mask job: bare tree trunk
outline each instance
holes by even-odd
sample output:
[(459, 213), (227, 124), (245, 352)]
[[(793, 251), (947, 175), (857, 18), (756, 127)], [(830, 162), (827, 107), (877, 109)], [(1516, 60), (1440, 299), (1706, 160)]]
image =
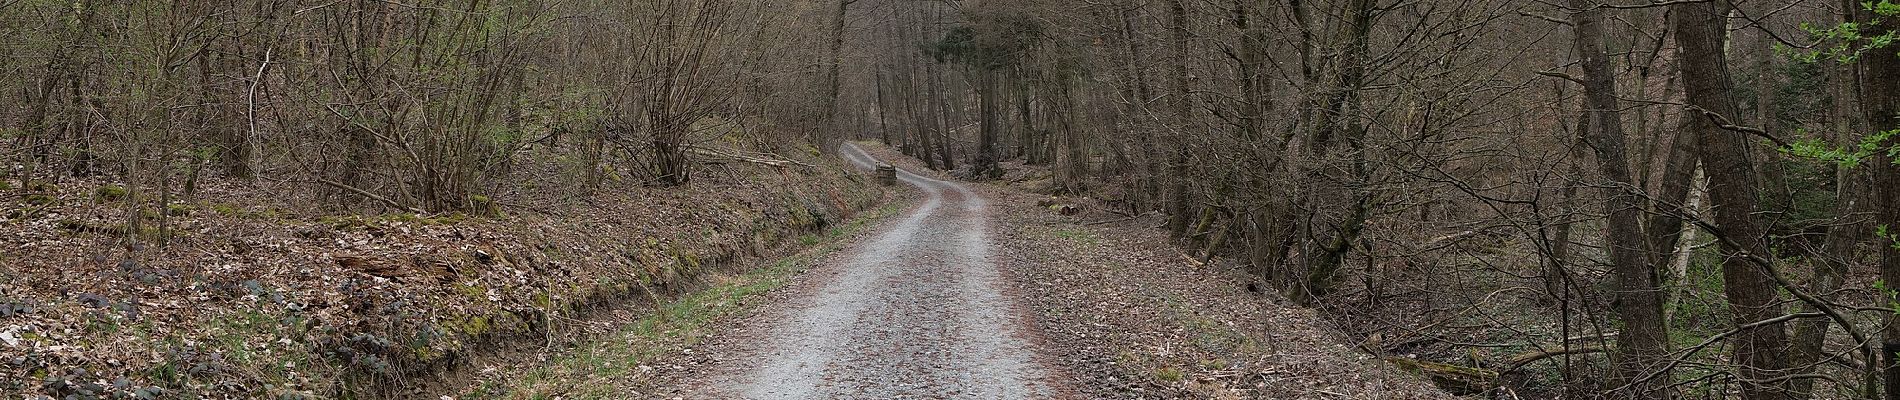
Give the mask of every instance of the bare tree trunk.
[(1668, 347), (1667, 325), (1663, 315), (1659, 284), (1642, 227), (1640, 202), (1632, 191), (1634, 187), (1625, 150), (1626, 137), (1622, 125), (1613, 68), (1605, 47), (1606, 37), (1603, 24), (1603, 10), (1593, 0), (1569, 0), (1573, 28), (1576, 33), (1575, 46), (1581, 60), (1588, 113), (1591, 118), (1591, 139), (1597, 154), (1597, 165), (1602, 178), (1612, 181), (1603, 189), (1606, 197), (1605, 211), (1609, 216), (1608, 249), (1617, 286), (1613, 306), (1625, 325), (1618, 335), (1614, 358), (1616, 374), (1613, 385), (1631, 384), (1623, 396), (1645, 398), (1667, 398), (1666, 382), (1632, 382), (1637, 378), (1650, 373), (1668, 374), (1660, 369)]
[(938, 135), (936, 149), (941, 168), (945, 170), (953, 170), (957, 167), (951, 151), (953, 141), (950, 132), (953, 128), (954, 120), (950, 119), (951, 113), (951, 106), (947, 104), (947, 99), (954, 99), (948, 97), (941, 81), (939, 70), (934, 64), (926, 61), (926, 77), (928, 81), (928, 96), (934, 100), (937, 107), (929, 112), (933, 133)]
[(857, 0), (838, 0), (831, 19), (828, 55), (826, 62), (827, 92), (825, 109), (819, 126), (811, 135), (812, 142), (823, 148), (833, 148), (825, 144), (837, 135), (830, 130), (837, 129), (838, 101), (841, 91), (841, 80), (842, 52), (847, 24), (846, 18), (850, 5)]
[[(1807, 261), (1816, 268), (1805, 289), (1823, 299), (1832, 300), (1836, 297), (1832, 294), (1840, 289), (1847, 275), (1857, 245), (1862, 238), (1860, 231), (1866, 227), (1862, 224), (1850, 223), (1838, 223), (1828, 228), (1825, 243), (1817, 256)], [(1831, 320), (1826, 319), (1812, 319), (1795, 323), (1792, 336), (1793, 352), (1788, 363), (1793, 375), (1803, 375), (1813, 373), (1819, 363), (1826, 357), (1824, 349)], [(1853, 198), (1854, 194), (1866, 189), (1848, 174), (1843, 172), (1837, 179), (1837, 197), (1842, 203), (1840, 210), (1850, 216), (1860, 210), (1859, 202)], [(1809, 377), (1792, 380), (1789, 391), (1791, 397), (1803, 399), (1812, 398), (1815, 380)], [(1816, 312), (1813, 306), (1804, 306), (1802, 312)]]
[(889, 134), (889, 110), (888, 97), (886, 94), (886, 86), (885, 69), (881, 66), (874, 71), (874, 86), (876, 106), (878, 114), (878, 136), (880, 143), (887, 145), (894, 145)]
[[(928, 96), (933, 91), (921, 91), (925, 96), (906, 96), (906, 112), (909, 117), (913, 137), (917, 146), (911, 150), (912, 154), (924, 162), (927, 168), (938, 169), (940, 164), (934, 155), (936, 151), (934, 136), (936, 117), (933, 111), (932, 97)], [(908, 66), (907, 85), (914, 94), (919, 92), (917, 77), (917, 65)]]
[(997, 179), (1001, 177), (1001, 172), (998, 168), (996, 143), (1001, 127), (1000, 120), (1002, 111), (998, 93), (997, 72), (989, 68), (979, 66), (977, 88), (979, 99), (979, 128), (976, 154), (970, 177), (977, 179)]
[(659, 121), (660, 126), (656, 127), (655, 138), (652, 143), (655, 153), (654, 165), (659, 174), (658, 179), (661, 184), (668, 185), (678, 185), (687, 183), (690, 179), (688, 160), (683, 140), (685, 129), (674, 125), (669, 121)]
[(1262, 139), (1263, 125), (1267, 110), (1271, 109), (1268, 85), (1269, 79), (1263, 72), (1265, 53), (1265, 40), (1254, 12), (1249, 6), (1250, 0), (1234, 0), (1232, 23), (1240, 33), (1238, 55), (1238, 70), (1242, 93), (1239, 116), (1243, 141), (1258, 141)]
[(1177, 238), (1184, 235), (1193, 217), (1193, 202), (1190, 196), (1188, 164), (1189, 160), (1187, 131), (1192, 123), (1192, 83), (1189, 78), (1188, 60), (1191, 54), (1188, 28), (1189, 20), (1184, 0), (1169, 0), (1169, 28), (1174, 57), (1179, 61), (1173, 64), (1173, 91), (1170, 103), (1170, 108), (1177, 126), (1170, 135), (1168, 163), (1169, 186), (1164, 208), (1169, 215), (1167, 228)]
[[(1561, 301), (1567, 301), (1573, 293), (1568, 270), (1574, 225), (1573, 221), (1580, 212), (1578, 189), (1581, 184), (1577, 182), (1565, 182), (1559, 194), (1558, 207), (1560, 221), (1550, 228), (1548, 260), (1546, 260), (1543, 281), (1547, 294)], [(1575, 134), (1576, 143), (1572, 145), (1569, 156), (1571, 160), (1569, 174), (1574, 179), (1584, 179), (1586, 175), (1585, 166), (1589, 161), (1587, 151), (1589, 146), (1591, 116), (1587, 112), (1576, 121)]]
[(1082, 136), (1076, 127), (1077, 113), (1071, 82), (1064, 81), (1051, 84), (1053, 92), (1049, 98), (1055, 120), (1059, 147), (1056, 171), (1057, 185), (1063, 193), (1083, 193), (1087, 190), (1084, 181), (1088, 173), (1088, 156)]
[(68, 77), (67, 66), (64, 56), (57, 56), (47, 62), (46, 71), (37, 94), (37, 100), (33, 101), (27, 117), (25, 131), (32, 135), (29, 154), (33, 164), (46, 164), (58, 142), (62, 132), (52, 129), (48, 120), (49, 110), (56, 97), (54, 93), (62, 89), (60, 83), (66, 79), (77, 79)]
[(1019, 139), (1018, 151), (1027, 164), (1037, 165), (1046, 163), (1040, 148), (1040, 142), (1046, 139), (1044, 134), (1038, 131), (1035, 124), (1034, 103), (1035, 98), (1031, 81), (1028, 77), (1030, 72), (1024, 71), (1014, 86), (1016, 90), (1018, 99), (1016, 106), (1021, 126), (1020, 131), (1022, 135)]
[[(902, 51), (902, 62), (903, 80), (901, 97), (904, 103), (904, 113), (910, 138), (907, 142), (906, 153), (922, 160), (926, 168), (937, 169), (939, 164), (934, 156), (935, 149), (932, 131), (936, 120), (931, 101), (935, 98), (934, 85), (928, 86), (929, 91), (921, 81), (919, 75), (927, 66), (930, 60), (924, 60), (921, 55), (914, 51)], [(899, 14), (903, 19), (903, 26), (893, 28), (899, 38), (898, 43), (909, 43), (922, 41), (925, 35), (922, 30), (924, 14), (920, 11), (915, 13), (904, 12)], [(925, 76), (921, 79), (934, 79), (934, 77)]]
[[(1336, 138), (1345, 141), (1350, 162), (1351, 178), (1362, 181), (1370, 178), (1364, 144), (1367, 128), (1360, 118), (1362, 104), (1361, 91), (1365, 83), (1371, 31), (1375, 9), (1372, 0), (1354, 0), (1347, 3), (1343, 13), (1351, 18), (1343, 33), (1347, 41), (1339, 58), (1338, 77), (1325, 115), (1311, 150), (1315, 155), (1324, 155), (1331, 146), (1330, 142)], [(1329, 293), (1340, 279), (1338, 272), (1345, 258), (1362, 232), (1376, 205), (1371, 189), (1356, 184), (1352, 190), (1352, 202), (1345, 218), (1333, 227), (1333, 235), (1309, 261), (1304, 281), (1305, 291), (1295, 291), (1297, 300), (1309, 302)]]
[[(1900, 51), (1900, 45), (1872, 50), (1859, 58), (1861, 101), (1866, 128), (1878, 132), (1900, 130), (1900, 56), (1894, 55)], [(1876, 214), (1876, 220), (1891, 224), (1900, 221), (1900, 165), (1895, 158), (1883, 151), (1876, 151), (1869, 165), (1873, 175), (1874, 203), (1868, 205)], [(1883, 330), (1883, 355), (1879, 365), (1887, 388), (1886, 399), (1900, 400), (1900, 352), (1900, 314), (1889, 314)], [(1880, 252), (1880, 278), (1891, 286), (1893, 282), (1900, 282), (1900, 244), (1891, 236), (1877, 241)], [(1857, 21), (1872, 22), (1862, 29), (1869, 36), (1900, 30), (1900, 25), (1890, 17), (1883, 18), (1854, 6)], [(1889, 226), (1890, 234), (1900, 229)], [(1892, 146), (1894, 138), (1882, 145)]]
[(1663, 172), (1659, 184), (1660, 191), (1654, 200), (1655, 213), (1649, 216), (1646, 227), (1655, 265), (1663, 265), (1680, 239), (1684, 222), (1683, 217), (1693, 210), (1684, 209), (1684, 204), (1694, 183), (1692, 179), (1700, 161), (1697, 150), (1695, 133), (1710, 126), (1705, 119), (1692, 115), (1685, 114), (1678, 130), (1669, 147), (1661, 151)]
[[(1264, 125), (1266, 116), (1271, 107), (1270, 78), (1265, 72), (1266, 51), (1264, 21), (1247, 0), (1235, 0), (1232, 4), (1231, 23), (1239, 34), (1237, 64), (1242, 95), (1239, 106), (1238, 120), (1242, 141), (1265, 144)], [(1248, 199), (1255, 204), (1242, 216), (1245, 220), (1247, 244), (1246, 252), (1248, 263), (1253, 269), (1252, 273), (1265, 282), (1272, 282), (1281, 278), (1275, 271), (1281, 270), (1286, 252), (1285, 227), (1291, 226), (1286, 221), (1275, 218), (1283, 201), (1270, 199)], [(1267, 187), (1271, 174), (1248, 176), (1248, 187)], [(1265, 165), (1276, 165), (1265, 158), (1276, 156), (1261, 150), (1246, 155)], [(1260, 146), (1267, 149), (1274, 146)]]
[[(1726, 294), (1737, 326), (1770, 319), (1781, 315), (1776, 283), (1767, 269), (1744, 256), (1775, 258), (1768, 250), (1765, 230), (1755, 214), (1759, 201), (1756, 173), (1750, 163), (1747, 142), (1740, 133), (1706, 126), (1698, 132), (1698, 150), (1702, 155), (1710, 181), (1710, 199), (1720, 236), (1724, 236), (1722, 268)], [(1675, 5), (1674, 24), (1682, 54), (1680, 61), (1688, 102), (1695, 108), (1689, 118), (1708, 119), (1701, 113), (1712, 113), (1730, 117), (1740, 115), (1732, 99), (1725, 50), (1727, 1)], [(1786, 380), (1773, 380), (1782, 373), (1782, 352), (1787, 344), (1785, 324), (1771, 324), (1740, 332), (1734, 342), (1735, 355), (1743, 382), (1743, 399), (1780, 399), (1786, 397)]]
[[(1863, 195), (1874, 190), (1868, 183), (1869, 171), (1855, 168), (1837, 168), (1835, 172), (1837, 207), (1848, 220), (1828, 226), (1825, 241), (1816, 257), (1810, 261), (1817, 269), (1807, 284), (1807, 290), (1826, 300), (1835, 300), (1834, 292), (1841, 288), (1851, 267), (1858, 261), (1858, 246), (1869, 238), (1870, 226), (1858, 222), (1868, 210)], [(1829, 131), (1836, 132), (1832, 140), (1833, 145), (1844, 147), (1858, 145), (1860, 117), (1854, 115), (1852, 99), (1857, 95), (1854, 64), (1829, 65), (1827, 72), (1829, 92), (1833, 97), (1828, 119)], [(1825, 346), (1832, 321), (1826, 318), (1797, 322), (1793, 328), (1793, 356), (1789, 363), (1794, 376), (1813, 374), (1817, 365), (1826, 361)], [(1790, 394), (1801, 399), (1814, 398), (1816, 379), (1802, 378), (1791, 381)], [(1843, 0), (1843, 11), (1852, 12), (1854, 0)], [(1855, 21), (1854, 16), (1840, 15), (1842, 21)], [(1803, 306), (1802, 312), (1817, 311), (1813, 306)]]

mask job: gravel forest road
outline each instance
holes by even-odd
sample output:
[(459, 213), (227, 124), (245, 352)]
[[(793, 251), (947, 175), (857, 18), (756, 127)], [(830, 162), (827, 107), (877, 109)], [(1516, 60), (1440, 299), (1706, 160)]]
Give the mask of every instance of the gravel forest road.
[[(814, 399), (978, 398), (983, 399), (1063, 398), (1051, 369), (1039, 362), (1028, 326), (1015, 311), (991, 252), (990, 217), (986, 200), (962, 185), (898, 171), (900, 181), (924, 191), (926, 201), (845, 250), (834, 261), (810, 271), (783, 301), (765, 305), (749, 334), (709, 350), (722, 353), (702, 377), (690, 378), (687, 398)], [(861, 168), (869, 169), (878, 162), (855, 145), (845, 144), (840, 152)]]

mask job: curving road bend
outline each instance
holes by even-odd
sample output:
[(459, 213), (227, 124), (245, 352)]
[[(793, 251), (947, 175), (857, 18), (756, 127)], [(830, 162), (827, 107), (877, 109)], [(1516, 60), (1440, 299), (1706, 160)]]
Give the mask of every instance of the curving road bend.
[[(929, 195), (922, 205), (847, 249), (830, 264), (813, 269), (785, 300), (763, 308), (752, 337), (731, 341), (720, 361), (693, 389), (691, 398), (812, 399), (976, 398), (981, 399), (1035, 399), (1063, 397), (1051, 382), (1055, 375), (1038, 363), (1022, 324), (1016, 318), (991, 254), (986, 200), (962, 185), (899, 171), (899, 179)], [(857, 147), (846, 143), (839, 151), (858, 167), (869, 169), (878, 162)]]

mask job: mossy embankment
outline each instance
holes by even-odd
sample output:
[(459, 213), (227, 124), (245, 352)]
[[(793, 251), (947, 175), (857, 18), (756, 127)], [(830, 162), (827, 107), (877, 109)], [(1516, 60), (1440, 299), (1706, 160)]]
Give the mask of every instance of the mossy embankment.
[[(740, 275), (813, 242), (801, 239), (836, 227), (852, 215), (887, 201), (887, 192), (848, 166), (812, 157), (813, 168), (727, 167), (686, 187), (604, 190), (562, 202), (501, 210), (500, 215), (328, 215), (291, 204), (248, 201), (244, 189), (230, 189), (175, 204), (123, 207), (127, 202), (150, 200), (108, 181), (10, 182), (0, 199), (23, 211), (4, 220), (0, 263), (0, 394), (85, 398), (133, 397), (352, 398), (399, 397), (464, 374), (472, 362), (492, 354), (553, 345), (586, 333), (586, 321), (605, 310), (642, 310), (703, 288), (708, 276)], [(165, 229), (136, 242), (126, 240), (133, 217)], [(155, 216), (123, 211), (134, 208), (168, 210)]]

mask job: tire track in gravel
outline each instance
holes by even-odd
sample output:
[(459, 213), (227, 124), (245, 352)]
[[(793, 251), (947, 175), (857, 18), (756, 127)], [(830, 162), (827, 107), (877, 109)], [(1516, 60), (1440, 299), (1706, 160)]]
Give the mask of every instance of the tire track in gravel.
[[(964, 186), (898, 170), (900, 180), (926, 193), (927, 200), (907, 215), (845, 251), (846, 256), (811, 271), (784, 301), (763, 308), (752, 337), (729, 341), (713, 366), (687, 390), (695, 398), (794, 399), (947, 398), (1021, 399), (1062, 397), (1050, 369), (1039, 364), (1026, 326), (1013, 311), (1013, 299), (1006, 297), (992, 252), (987, 201)], [(853, 163), (868, 170), (878, 162), (854, 145), (846, 144), (839, 151)]]

